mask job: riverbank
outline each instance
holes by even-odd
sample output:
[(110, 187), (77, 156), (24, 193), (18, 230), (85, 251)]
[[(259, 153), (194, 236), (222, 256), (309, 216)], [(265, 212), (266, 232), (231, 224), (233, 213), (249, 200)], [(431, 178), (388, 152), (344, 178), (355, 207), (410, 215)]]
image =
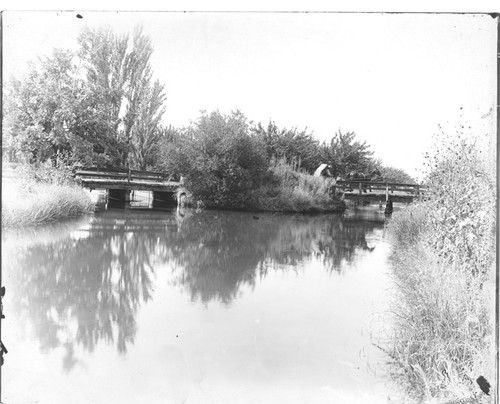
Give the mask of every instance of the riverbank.
[(481, 391), (476, 380), (482, 375), (493, 386), (495, 379), (494, 363), (495, 251), (495, 209), (494, 174), (481, 158), (481, 153), (469, 142), (461, 140), (448, 145), (447, 151), (440, 150), (430, 159), (429, 190), (426, 201), (420, 201), (394, 214), (387, 227), (392, 249), (391, 260), (397, 295), (392, 309), (393, 331), (386, 346), (390, 361), (390, 373), (409, 401), (430, 403), (463, 398), (477, 397), (475, 402), (490, 402), (488, 396)]
[(59, 221), (89, 213), (94, 210), (94, 205), (85, 191), (79, 187), (71, 185), (64, 185), (29, 182), (24, 181), (5, 181), (2, 185), (2, 227), (17, 227), (37, 225), (45, 223)]

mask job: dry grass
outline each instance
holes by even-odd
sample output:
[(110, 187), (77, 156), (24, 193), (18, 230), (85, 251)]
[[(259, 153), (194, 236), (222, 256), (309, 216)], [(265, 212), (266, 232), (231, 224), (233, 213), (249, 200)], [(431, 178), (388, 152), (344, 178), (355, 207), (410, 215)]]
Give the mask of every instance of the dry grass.
[(311, 212), (322, 212), (343, 211), (346, 205), (338, 199), (333, 197), (330, 192), (331, 188), (335, 183), (332, 179), (321, 177), (317, 177), (298, 171), (291, 166), (279, 161), (270, 170), (272, 180), (257, 190), (255, 200), (256, 207), (260, 210), (271, 211), (304, 213)]
[(475, 394), (482, 394), (475, 381), (481, 374), (491, 381), (494, 379), (493, 354), (493, 334), (494, 281), (475, 275), (466, 264), (441, 260), (428, 242), (431, 230), (427, 214), (433, 205), (413, 205), (395, 214), (387, 227), (393, 248), (391, 259), (393, 266), (393, 277), (397, 291), (397, 298), (392, 309), (393, 331), (386, 351), (391, 358), (390, 373), (410, 401), (423, 402), (441, 402), (445, 400), (470, 397)]
[(483, 375), (493, 386), (495, 378), (494, 364), (495, 250), (495, 182), (490, 170), (486, 167), (476, 140), (459, 135), (445, 137), (433, 153), (427, 156), (429, 173), (426, 181), (428, 188), (427, 199), (394, 214), (388, 225), (388, 232), (393, 249), (391, 256), (394, 280), (398, 296), (392, 309), (394, 322), (391, 336), (386, 351), (390, 355), (392, 376), (403, 390), (406, 397), (418, 402), (438, 403), (457, 399), (474, 397), (475, 402), (488, 402), (491, 396), (486, 396), (479, 388), (476, 379)]
[(3, 183), (2, 192), (2, 227), (17, 227), (35, 225), (61, 220), (82, 215), (93, 211), (94, 206), (89, 197), (80, 187), (66, 185), (44, 184), (31, 182), (20, 184), (11, 182)]

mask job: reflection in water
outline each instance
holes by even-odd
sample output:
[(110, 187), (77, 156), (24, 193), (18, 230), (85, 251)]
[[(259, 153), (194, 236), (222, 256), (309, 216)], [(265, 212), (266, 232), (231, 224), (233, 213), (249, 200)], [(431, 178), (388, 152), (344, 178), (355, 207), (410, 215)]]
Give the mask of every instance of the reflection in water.
[(12, 275), (16, 290), (12, 293), (24, 298), (17, 299), (16, 316), (27, 317), (44, 352), (61, 346), (65, 349), (64, 370), (70, 371), (78, 361), (74, 354), (76, 343), (91, 353), (100, 341), (112, 342), (120, 353), (125, 353), (129, 345), (134, 343), (137, 328), (136, 317), (138, 309), (152, 298), (155, 282), (155, 269), (167, 264), (173, 272), (173, 283), (188, 291), (192, 300), (207, 303), (214, 300), (227, 304), (236, 298), (242, 285), (255, 287), (256, 279), (265, 277), (270, 270), (298, 270), (305, 261), (320, 260), (331, 273), (342, 273), (358, 253), (373, 251), (368, 238), (375, 228), (383, 228), (383, 219), (368, 221), (356, 216), (342, 217), (335, 215), (301, 216), (263, 214), (258, 217), (246, 213), (206, 211), (199, 213), (191, 211), (172, 213), (130, 210), (110, 210), (81, 221), (31, 231), (28, 236), (17, 233), (4, 234), (4, 268)]
[(242, 282), (253, 286), (256, 276), (264, 277), (269, 269), (294, 269), (313, 257), (320, 258), (329, 271), (341, 272), (343, 261), (350, 263), (359, 249), (371, 251), (365, 236), (374, 229), (382, 227), (383, 223), (343, 220), (338, 216), (279, 216), (264, 215), (255, 220), (253, 216), (234, 213), (203, 212), (203, 215), (194, 215), (183, 223), (175, 256), (176, 261), (183, 269), (179, 278), (179, 283), (186, 286), (190, 292), (193, 300), (198, 299), (205, 302), (215, 299), (228, 303), (236, 296)]

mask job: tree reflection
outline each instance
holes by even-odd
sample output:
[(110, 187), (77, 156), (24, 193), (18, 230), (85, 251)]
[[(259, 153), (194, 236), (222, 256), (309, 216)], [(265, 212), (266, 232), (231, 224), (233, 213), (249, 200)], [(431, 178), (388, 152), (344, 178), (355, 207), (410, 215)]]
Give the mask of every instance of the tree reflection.
[(366, 239), (367, 234), (371, 233), (374, 229), (383, 227), (383, 221), (364, 221), (359, 218), (344, 218), (334, 215), (305, 216), (291, 215), (260, 215), (257, 221), (254, 215), (235, 212), (219, 212), (207, 211), (192, 217), (185, 221), (177, 241), (182, 246), (175, 257), (182, 270), (176, 282), (188, 289), (193, 300), (199, 300), (205, 303), (215, 299), (228, 304), (236, 297), (242, 283), (254, 287), (256, 275), (265, 276), (269, 270), (281, 269), (288, 270), (312, 259), (320, 259), (329, 271), (341, 272), (344, 263), (351, 263), (359, 250), (372, 251)]
[(257, 278), (266, 276), (269, 271), (297, 269), (305, 261), (314, 260), (321, 261), (328, 271), (339, 272), (355, 259), (358, 251), (372, 251), (366, 237), (375, 229), (383, 227), (383, 222), (366, 221), (332, 215), (304, 216), (263, 214), (258, 217), (248, 213), (206, 211), (199, 213), (188, 211), (184, 213), (121, 211), (100, 212), (87, 223), (80, 223), (69, 231), (68, 225), (56, 227), (56, 232), (63, 230), (67, 233), (56, 237), (32, 237), (31, 242), (18, 253), (15, 261), (6, 263), (10, 274), (16, 279), (19, 315), (28, 318), (44, 351), (63, 346), (66, 353), (62, 363), (66, 370), (72, 369), (78, 361), (75, 355), (75, 344), (91, 352), (102, 341), (115, 344), (118, 351), (123, 354), (134, 341), (137, 329), (136, 316), (140, 306), (152, 299), (155, 279), (155, 267), (167, 263), (173, 270), (173, 283), (188, 291), (192, 300), (207, 303), (214, 300), (227, 304), (236, 298), (243, 284), (255, 288)]
[(128, 231), (126, 223), (122, 223), (113, 218), (96, 217), (90, 224), (90, 228), (51, 242), (34, 242), (20, 252), (11, 272), (17, 278), (18, 296), (23, 296), (17, 309), (29, 319), (44, 351), (62, 346), (67, 350), (63, 365), (68, 371), (75, 364), (73, 343), (79, 344), (91, 353), (100, 340), (116, 343), (119, 353), (126, 353), (128, 345), (134, 342), (136, 331), (136, 313), (141, 304), (152, 298), (154, 269), (150, 263), (158, 243), (152, 233)]

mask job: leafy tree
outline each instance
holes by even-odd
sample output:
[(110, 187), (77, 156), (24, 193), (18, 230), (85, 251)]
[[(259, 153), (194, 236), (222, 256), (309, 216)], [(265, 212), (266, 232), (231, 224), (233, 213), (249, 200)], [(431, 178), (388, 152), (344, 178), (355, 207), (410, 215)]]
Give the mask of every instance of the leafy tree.
[(201, 117), (189, 128), (183, 137), (183, 146), (178, 148), (174, 160), (178, 162), (185, 177), (186, 185), (196, 199), (204, 201), (207, 205), (221, 207), (243, 207), (248, 202), (249, 192), (258, 187), (268, 166), (266, 161), (265, 146), (260, 138), (250, 133), (246, 117), (239, 110), (228, 115), (222, 115), (218, 110), (208, 114), (203, 112)]
[(50, 57), (39, 58), (36, 62), (31, 63), (29, 71), (24, 80), (12, 79), (7, 87), (7, 93), (5, 111), (5, 129), (4, 134), (17, 152), (16, 157), (29, 163), (39, 163), (55, 157), (61, 151), (70, 149), (68, 134), (68, 125), (71, 120), (77, 94), (77, 73), (72, 61), (73, 56), (72, 52), (55, 49)]
[(415, 179), (410, 176), (407, 172), (402, 169), (397, 168), (389, 166), (382, 166), (380, 169), (381, 175), (384, 181), (399, 183), (416, 183)]
[(151, 147), (154, 142), (156, 129), (164, 111), (162, 104), (165, 98), (163, 87), (158, 81), (152, 84), (152, 71), (150, 60), (153, 50), (149, 37), (143, 35), (141, 28), (135, 28), (132, 39), (131, 44), (128, 35), (118, 35), (113, 33), (108, 29), (92, 30), (88, 29), (84, 31), (78, 40), (80, 47), (79, 55), (84, 63), (87, 75), (87, 81), (91, 95), (99, 109), (100, 117), (99, 121), (108, 123), (100, 129), (106, 132), (108, 138), (115, 139), (122, 144), (120, 158), (117, 164), (123, 166), (136, 166), (140, 168), (147, 166)]
[(168, 173), (175, 179), (179, 179), (184, 171), (185, 162), (191, 157), (188, 154), (188, 148), (186, 145), (191, 139), (187, 129), (183, 130), (178, 129), (170, 125), (167, 127), (159, 127), (157, 130), (159, 137), (157, 142), (155, 162), (154, 166), (157, 170)]
[(322, 159), (326, 162), (331, 165), (334, 176), (345, 177), (353, 172), (368, 174), (373, 168), (373, 152), (369, 150), (370, 146), (366, 144), (366, 141), (357, 140), (354, 132), (348, 132), (344, 134), (339, 130), (334, 136), (329, 143), (323, 143), (322, 148)]
[(51, 56), (43, 58), (32, 64), (27, 76), (21, 80), (12, 79), (7, 91), (5, 130), (6, 143), (12, 145), (19, 159), (38, 164), (51, 159), (54, 166), (59, 166), (62, 155), (64, 164), (122, 167), (131, 166), (143, 168), (153, 163), (154, 145), (158, 137), (157, 128), (164, 112), (163, 103), (165, 99), (164, 88), (158, 81), (152, 83), (152, 71), (149, 60), (153, 51), (149, 38), (143, 34), (141, 28), (135, 28), (131, 42), (128, 35), (116, 35), (108, 29), (92, 30), (86, 28), (78, 38), (79, 48), (77, 52), (54, 50)]
[(319, 143), (312, 135), (305, 131), (299, 131), (295, 128), (290, 130), (285, 128), (279, 129), (274, 121), (270, 121), (266, 129), (260, 123), (251, 130), (262, 138), (266, 146), (266, 152), (269, 159), (274, 158), (277, 160), (284, 159), (295, 166), (303, 169), (309, 172), (313, 172), (318, 167), (321, 162)]

